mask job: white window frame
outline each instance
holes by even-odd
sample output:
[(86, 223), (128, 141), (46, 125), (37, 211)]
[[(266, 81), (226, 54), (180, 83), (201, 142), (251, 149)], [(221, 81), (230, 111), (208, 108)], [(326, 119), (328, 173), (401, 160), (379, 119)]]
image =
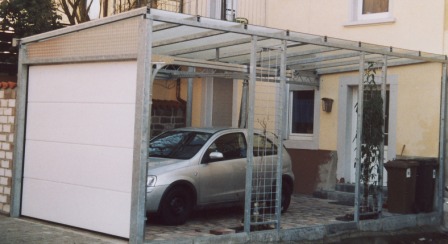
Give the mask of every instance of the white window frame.
[[(293, 85), (289, 85), (288, 102), (288, 107), (287, 134), (287, 139), (284, 143), (287, 148), (306, 149), (318, 149), (319, 143), (319, 138), (320, 114), (321, 101), (320, 100), (320, 93), (318, 89), (313, 87), (307, 86)], [(292, 92), (297, 91), (302, 91), (305, 90), (314, 90), (314, 104), (313, 133), (311, 134), (292, 133), (292, 106), (293, 108)]]
[(349, 22), (345, 24), (345, 26), (360, 25), (372, 24), (387, 23), (395, 22), (395, 19), (393, 15), (393, 6), (394, 0), (389, 0), (388, 12), (368, 14), (362, 14), (363, 4), (362, 0), (351, 0), (349, 8), (350, 8), (350, 18)]

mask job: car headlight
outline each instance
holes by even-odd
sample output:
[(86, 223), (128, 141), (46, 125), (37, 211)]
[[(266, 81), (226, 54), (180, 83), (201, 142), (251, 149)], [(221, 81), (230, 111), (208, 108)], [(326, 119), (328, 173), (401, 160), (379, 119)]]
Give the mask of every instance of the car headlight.
[(157, 177), (155, 176), (148, 176), (147, 179), (147, 187), (154, 187), (156, 183)]

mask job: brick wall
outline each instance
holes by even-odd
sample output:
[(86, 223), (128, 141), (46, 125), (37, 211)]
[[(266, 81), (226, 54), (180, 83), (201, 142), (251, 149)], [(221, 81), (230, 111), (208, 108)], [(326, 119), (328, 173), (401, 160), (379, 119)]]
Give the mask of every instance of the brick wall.
[(15, 114), (16, 90), (14, 89), (15, 85), (6, 86), (4, 82), (0, 82), (1, 91), (0, 92), (0, 213), (9, 213), (10, 211), (12, 181), (13, 156), (14, 144)]

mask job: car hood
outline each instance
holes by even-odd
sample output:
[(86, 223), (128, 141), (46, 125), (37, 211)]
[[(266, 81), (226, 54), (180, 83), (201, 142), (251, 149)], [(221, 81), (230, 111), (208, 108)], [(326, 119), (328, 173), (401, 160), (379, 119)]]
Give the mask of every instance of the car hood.
[(151, 175), (156, 175), (170, 171), (181, 168), (185, 167), (189, 164), (190, 160), (180, 159), (159, 158), (154, 157), (150, 157), (147, 162), (148, 164), (148, 174)]

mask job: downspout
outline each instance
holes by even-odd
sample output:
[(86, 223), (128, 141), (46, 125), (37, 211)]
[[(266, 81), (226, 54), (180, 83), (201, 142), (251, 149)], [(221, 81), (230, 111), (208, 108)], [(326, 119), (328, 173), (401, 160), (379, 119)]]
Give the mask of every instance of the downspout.
[[(186, 112), (187, 102), (188, 101), (183, 100), (180, 95), (181, 85), (181, 79), (179, 78), (177, 79), (176, 88), (176, 100), (181, 104), (181, 108), (184, 112), (184, 113)], [(187, 118), (185, 115), (184, 120), (184, 124), (187, 125)]]
[(239, 119), (240, 117), (239, 124), (239, 128), (247, 128), (247, 122), (246, 124), (247, 118), (247, 102), (248, 84), (248, 80), (244, 80), (243, 82), (242, 93), (240, 109), (240, 114)]
[(441, 223), (443, 226), (444, 214), (444, 197), (445, 165), (447, 161), (446, 157), (448, 148), (447, 150), (446, 138), (448, 138), (446, 127), (447, 129), (448, 123), (446, 116), (447, 110), (446, 112), (447, 94), (447, 84), (446, 86), (447, 78), (447, 65), (445, 62), (442, 67), (441, 97), (441, 102), (440, 119), (439, 152), (439, 171), (437, 189), (437, 198), (436, 196), (437, 205), (436, 203), (438, 213), (441, 219)]

